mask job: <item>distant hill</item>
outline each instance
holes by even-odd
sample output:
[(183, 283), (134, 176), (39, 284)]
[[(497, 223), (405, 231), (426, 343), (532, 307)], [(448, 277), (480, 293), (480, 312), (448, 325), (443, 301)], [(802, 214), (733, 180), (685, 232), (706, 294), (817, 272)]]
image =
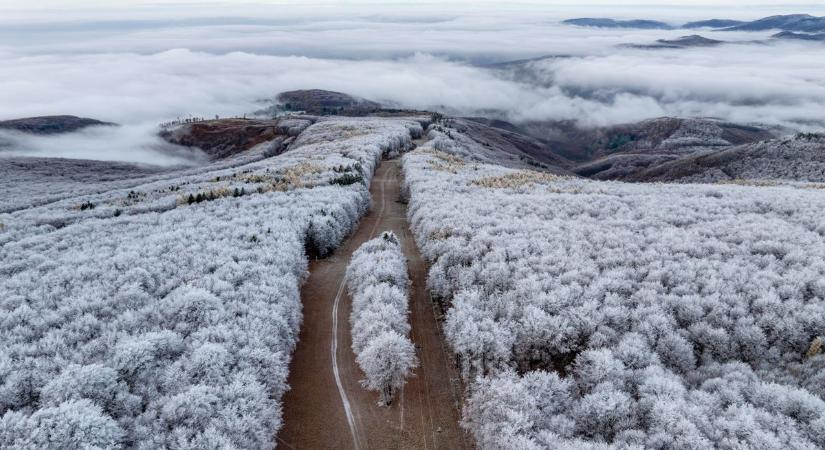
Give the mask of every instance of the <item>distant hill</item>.
[(825, 182), (825, 134), (799, 134), (792, 137), (776, 138), (769, 132), (760, 128), (698, 119), (681, 119), (663, 118), (615, 127), (593, 133), (617, 139), (620, 146), (608, 145), (608, 151), (595, 152), (592, 159), (572, 168), (576, 174), (593, 179), (635, 182), (687, 182), (696, 183), (739, 182), (743, 180), (775, 180)]
[(619, 20), (607, 18), (579, 18), (566, 20), (562, 23), (573, 25), (608, 28), (663, 29), (687, 29), (710, 28), (722, 31), (760, 31), (777, 30), (810, 33), (825, 33), (825, 17), (818, 17), (806, 14), (793, 14), (791, 15), (776, 15), (752, 21), (743, 21), (723, 19), (715, 19), (690, 22), (680, 26), (674, 26), (664, 22), (652, 20)]
[(572, 121), (540, 121), (524, 123), (518, 126), (520, 131), (542, 142), (559, 156), (578, 163), (586, 163), (618, 153), (651, 154), (680, 154), (691, 153), (697, 148), (714, 148), (725, 147), (775, 138), (772, 133), (762, 128), (735, 124), (713, 119), (665, 117), (638, 122), (606, 127), (582, 128)]
[(581, 176), (599, 180), (619, 180), (623, 181), (636, 177), (644, 171), (679, 159), (679, 155), (649, 154), (615, 154), (576, 166), (572, 171)]
[(660, 39), (652, 44), (636, 44), (624, 45), (627, 47), (645, 49), (674, 49), (700, 47), (711, 47), (720, 45), (726, 43), (723, 41), (711, 39), (698, 35), (691, 35), (689, 36), (685, 36), (675, 39)]
[(523, 67), (533, 62), (557, 59), (565, 59), (574, 58), (574, 55), (564, 54), (549, 54), (531, 58), (512, 60), (501, 61), (483, 64), (479, 64), (480, 67), (495, 69), (509, 69)]
[(244, 152), (264, 143), (268, 143), (266, 154), (270, 156), (278, 154), (285, 150), (298, 134), (314, 122), (314, 117), (264, 120), (252, 119), (223, 119), (183, 124), (162, 130), (159, 135), (167, 141), (176, 145), (199, 148), (205, 152), (211, 160), (225, 159)]
[(689, 156), (646, 169), (627, 178), (628, 181), (671, 181), (704, 183), (710, 182), (746, 180), (786, 180), (820, 182), (825, 182), (825, 135), (817, 134), (801, 134), (791, 138), (777, 139), (743, 145), (707, 154)]
[(670, 40), (666, 39), (659, 39), (657, 42), (664, 45), (670, 45), (680, 47), (704, 47), (720, 45), (723, 41), (706, 38), (700, 35), (690, 35), (688, 36), (683, 36), (679, 38)]
[(482, 118), (457, 118), (448, 120), (450, 129), (458, 131), (453, 139), (471, 138), (472, 142), (462, 142), (461, 146), (472, 151), (474, 158), (490, 163), (519, 168), (540, 168), (554, 173), (567, 175), (572, 174), (566, 169), (573, 164), (563, 157), (553, 152), (542, 142), (525, 134), (516, 126), (507, 122), (499, 120)]
[(724, 28), (724, 31), (764, 31), (776, 29), (786, 31), (813, 33), (821, 32), (825, 32), (825, 17), (817, 17), (806, 14), (795, 14), (793, 15), (780, 15), (768, 17), (730, 27)]
[(70, 115), (61, 115), (57, 116), (46, 116), (17, 119), (4, 121), (0, 121), (0, 130), (8, 130), (32, 134), (44, 135), (55, 134), (68, 133), (76, 131), (92, 126), (114, 126), (115, 124), (88, 118), (83, 118)]
[[(484, 159), (496, 161), (498, 155), (515, 155), (532, 165), (534, 161), (553, 169), (565, 169), (584, 177), (606, 180), (637, 180), (645, 171), (686, 158), (776, 139), (775, 132), (760, 127), (730, 123), (721, 120), (705, 118), (682, 118), (664, 117), (639, 122), (605, 127), (582, 128), (572, 121), (539, 121), (515, 124), (500, 120), (477, 118), (467, 119), (482, 124), (484, 128), (472, 127), (458, 119), (453, 127), (481, 144), (474, 153), (487, 155)], [(493, 132), (487, 128), (496, 128), (501, 131)]]
[(297, 90), (280, 93), (277, 97), (278, 107), (286, 111), (299, 111), (313, 115), (336, 115), (359, 116), (379, 112), (383, 107), (379, 103), (355, 97), (344, 93), (315, 89), (311, 90)]
[(825, 33), (817, 33), (813, 34), (805, 33), (797, 33), (789, 31), (784, 31), (771, 36), (775, 39), (790, 40), (818, 41), (825, 42)]
[(691, 22), (684, 24), (681, 28), (688, 29), (710, 28), (712, 29), (727, 28), (736, 26), (744, 24), (745, 22), (737, 20), (719, 19), (710, 19), (712, 20), (707, 20)]
[(666, 30), (673, 29), (673, 26), (664, 22), (649, 20), (618, 20), (606, 18), (578, 18), (562, 21), (566, 24), (589, 27), (606, 28), (622, 28), (645, 29), (657, 29)]

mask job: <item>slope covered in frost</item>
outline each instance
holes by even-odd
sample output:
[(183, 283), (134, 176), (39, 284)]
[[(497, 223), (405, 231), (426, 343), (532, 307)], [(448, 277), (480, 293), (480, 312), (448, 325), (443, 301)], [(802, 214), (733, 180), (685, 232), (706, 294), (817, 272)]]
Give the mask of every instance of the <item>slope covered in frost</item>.
[(691, 183), (700, 182), (712, 182), (736, 180), (785, 180), (819, 182), (825, 181), (825, 135), (817, 134), (802, 134), (792, 137), (743, 145), (717, 152), (684, 158), (637, 173), (634, 178), (649, 181), (674, 181)]
[(347, 267), (347, 283), (352, 299), (352, 310), (350, 316), (353, 352), (357, 355), (357, 363), (367, 377), (361, 382), (366, 388), (381, 392), (381, 403), (388, 404), (392, 401), (394, 392), (403, 387), (417, 363), (414, 346), (408, 335), (410, 331), (408, 299), (409, 280), (406, 261), (397, 236), (391, 232), (384, 232), (381, 236), (364, 243), (353, 255)]
[(825, 326), (825, 225), (820, 217), (825, 201), (821, 191), (804, 186), (754, 187), (724, 185), (639, 185), (591, 181), (471, 162), (427, 147), (404, 156), (404, 172), (410, 200), (409, 219), (422, 253), (432, 264), (428, 279), (432, 293), (450, 303), (444, 331), (470, 385), (463, 421), (483, 449), (521, 448), (820, 448), (825, 445), (825, 356), (820, 352)]
[(411, 134), (421, 133), (421, 126), (413, 120), (333, 119), (319, 122), (304, 132), (286, 154), (236, 167), (198, 170), (176, 178), (62, 200), (0, 216), (0, 369), (0, 448), (271, 448), (281, 423), (280, 399), (286, 388), (288, 365), (301, 322), (299, 288), (307, 271), (306, 247), (321, 254), (331, 252), (357, 223), (370, 204), (367, 185), (382, 154), (408, 147)]

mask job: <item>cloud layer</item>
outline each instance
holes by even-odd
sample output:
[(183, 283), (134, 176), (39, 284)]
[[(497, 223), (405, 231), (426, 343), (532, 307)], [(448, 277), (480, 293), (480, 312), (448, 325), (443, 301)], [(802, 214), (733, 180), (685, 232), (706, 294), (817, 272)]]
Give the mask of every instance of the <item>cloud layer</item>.
[(104, 126), (91, 127), (80, 131), (64, 135), (35, 136), (18, 133), (0, 132), (0, 156), (18, 156), (49, 157), (106, 161), (119, 161), (162, 166), (179, 166), (198, 165), (208, 162), (208, 156), (196, 149), (189, 149), (169, 144), (158, 137), (154, 126), (140, 125), (127, 125), (118, 127)]
[[(121, 15), (96, 13), (68, 21), (46, 15), (6, 22), (0, 34), (0, 119), (50, 114), (76, 114), (129, 125), (119, 146), (136, 130), (150, 132), (156, 123), (183, 115), (238, 115), (258, 109), (258, 101), (288, 89), (315, 88), (337, 90), (399, 106), (440, 110), (463, 115), (496, 114), (513, 121), (574, 120), (583, 125), (606, 125), (665, 115), (718, 117), (739, 122), (755, 122), (804, 129), (821, 129), (825, 99), (825, 62), (822, 44), (803, 42), (763, 44), (732, 44), (714, 48), (651, 51), (616, 47), (624, 43), (648, 43), (685, 34), (681, 31), (602, 30), (561, 25), (562, 19), (598, 12), (567, 8), (547, 9), (428, 7), (414, 11), (399, 6), (365, 10), (318, 9), (315, 13), (294, 8), (279, 16), (271, 6), (256, 17), (239, 8), (221, 18), (188, 8), (140, 10), (141, 14)], [(614, 10), (612, 16), (668, 19), (675, 23), (686, 20), (721, 16), (748, 18), (765, 13), (798, 11), (750, 11), (746, 14), (710, 9), (624, 9)], [(734, 33), (702, 32), (706, 37), (741, 42), (766, 39), (771, 33)], [(566, 56), (521, 64), (492, 64), (547, 55)]]

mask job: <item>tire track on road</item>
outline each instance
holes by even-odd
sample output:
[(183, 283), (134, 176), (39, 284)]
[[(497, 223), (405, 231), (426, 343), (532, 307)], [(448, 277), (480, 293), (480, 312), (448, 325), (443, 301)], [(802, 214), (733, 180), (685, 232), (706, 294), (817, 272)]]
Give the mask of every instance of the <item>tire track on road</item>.
[[(306, 449), (468, 449), (463, 432), (458, 425), (459, 415), (451, 382), (452, 369), (447, 365), (438, 325), (426, 287), (426, 268), (408, 228), (405, 205), (396, 201), (400, 196), (400, 162), (396, 160), (383, 161), (376, 171), (370, 191), (375, 202), (373, 209), (362, 220), (358, 228), (332, 257), (310, 262), (310, 275), (301, 292), (304, 314), (300, 338), (290, 366), (289, 382), (291, 389), (284, 397), (283, 428), (277, 439), (285, 448)], [(346, 266), (353, 252), (363, 243), (384, 231), (394, 231), (404, 242), (403, 247), (409, 261), (412, 284), (410, 301), (412, 330), (411, 337), (416, 345), (421, 365), (390, 407), (377, 407), (378, 394), (361, 388), (359, 381), (363, 376), (350, 349), (351, 339), (347, 325), (352, 301), (345, 289)]]
[[(355, 449), (360, 450), (361, 446), (360, 444), (361, 440), (358, 428), (355, 421), (350, 401), (341, 381), (338, 359), (339, 307), (341, 297), (345, 289), (346, 281), (346, 276), (341, 281), (334, 301), (332, 313), (332, 335), (331, 356), (334, 376), (336, 381), (337, 388), (341, 398), (342, 404), (345, 410), (349, 427), (351, 432)], [(378, 226), (382, 221), (385, 209), (385, 179), (380, 180), (381, 190), (381, 205), (378, 217), (370, 233), (369, 240), (374, 237)]]
[(355, 450), (360, 450), (361, 448), (358, 430), (355, 421), (350, 402), (341, 381), (338, 363), (338, 315), (340, 300), (345, 287), (345, 278), (340, 284), (337, 294), (334, 301), (332, 312), (332, 328), (331, 355), (333, 372), (337, 387), (345, 412), (352, 437)]

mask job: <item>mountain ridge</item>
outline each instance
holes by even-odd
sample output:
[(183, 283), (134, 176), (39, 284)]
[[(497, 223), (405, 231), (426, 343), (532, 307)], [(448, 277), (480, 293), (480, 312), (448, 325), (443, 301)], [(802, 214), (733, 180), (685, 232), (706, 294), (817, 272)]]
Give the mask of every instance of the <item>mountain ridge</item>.
[(770, 16), (751, 21), (742, 21), (726, 19), (714, 19), (690, 22), (680, 25), (673, 25), (662, 21), (641, 19), (621, 20), (606, 18), (577, 18), (565, 20), (561, 23), (571, 25), (600, 28), (655, 29), (664, 30), (709, 28), (719, 31), (767, 31), (776, 29), (784, 31), (808, 33), (825, 33), (825, 17), (819, 17), (808, 14), (790, 14)]
[(46, 135), (69, 133), (93, 126), (115, 126), (116, 124), (89, 118), (80, 117), (71, 115), (55, 115), (53, 116), (40, 116), (0, 121), (0, 130), (6, 130), (20, 132), (29, 134)]

